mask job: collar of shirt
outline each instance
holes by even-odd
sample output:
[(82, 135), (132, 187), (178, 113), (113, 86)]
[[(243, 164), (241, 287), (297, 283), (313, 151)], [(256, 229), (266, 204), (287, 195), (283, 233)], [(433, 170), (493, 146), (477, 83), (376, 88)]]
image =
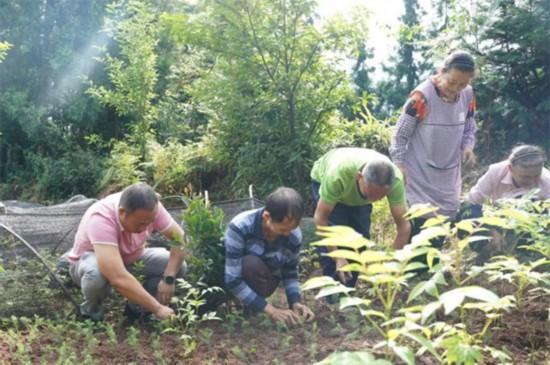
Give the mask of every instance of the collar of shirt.
[(432, 76), (431, 78), (432, 84), (433, 84), (437, 95), (445, 102), (449, 103), (453, 103), (457, 101), (460, 97), (460, 92), (459, 92), (454, 100), (450, 100), (445, 97), (441, 92), (440, 88), (438, 84), (438, 80), (436, 76)]
[(121, 223), (120, 219), (119, 208), (119, 202), (116, 202), (115, 207), (115, 215), (118, 226), (121, 232), (125, 232), (124, 228)]
[(500, 182), (503, 184), (508, 185), (512, 185), (510, 186), (516, 187), (512, 177), (512, 175), (508, 168), (507, 167), (506, 172)]

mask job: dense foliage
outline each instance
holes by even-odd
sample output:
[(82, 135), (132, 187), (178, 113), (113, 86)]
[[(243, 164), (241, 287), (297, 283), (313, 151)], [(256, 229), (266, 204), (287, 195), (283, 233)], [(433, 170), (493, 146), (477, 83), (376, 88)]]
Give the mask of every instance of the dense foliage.
[[(282, 183), (306, 191), (311, 163), (331, 146), (362, 145), (384, 151), (389, 141), (390, 127), (407, 94), (451, 48), (462, 47), (473, 52), (481, 65), (475, 85), (479, 108), (479, 150), (491, 160), (501, 157), (511, 144), (521, 142), (548, 144), (549, 57), (547, 43), (550, 26), (547, 0), (524, 2), (488, 0), (465, 4), (436, 0), (436, 17), (432, 24), (417, 1), (406, 0), (395, 52), (383, 66), (384, 74), (377, 83), (374, 77), (373, 48), (365, 39), (374, 22), (363, 8), (357, 8), (349, 18), (338, 16), (322, 21), (316, 14), (317, 1), (197, 1), (191, 5), (181, 1), (98, 0), (94, 1), (43, 1), (39, 6), (29, 1), (5, 1), (0, 8), (0, 84), (0, 199), (63, 200), (76, 193), (95, 195), (102, 191), (112, 191), (139, 179), (151, 182), (161, 193), (181, 192), (190, 185), (195, 192), (208, 188), (215, 199), (242, 196), (252, 182), (261, 196)], [(348, 73), (344, 65), (354, 62)]]

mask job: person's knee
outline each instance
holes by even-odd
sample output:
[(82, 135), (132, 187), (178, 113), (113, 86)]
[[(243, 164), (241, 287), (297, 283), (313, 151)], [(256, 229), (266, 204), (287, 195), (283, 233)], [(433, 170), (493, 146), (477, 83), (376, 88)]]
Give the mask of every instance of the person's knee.
[(110, 286), (108, 281), (102, 273), (100, 272), (98, 268), (90, 268), (84, 272), (81, 282), (81, 286), (84, 291), (89, 292), (96, 292), (107, 291)]
[(269, 297), (274, 291), (276, 287), (275, 279), (270, 270), (265, 263), (260, 257), (253, 255), (245, 255), (242, 260), (242, 275), (245, 282), (258, 294), (263, 297)]

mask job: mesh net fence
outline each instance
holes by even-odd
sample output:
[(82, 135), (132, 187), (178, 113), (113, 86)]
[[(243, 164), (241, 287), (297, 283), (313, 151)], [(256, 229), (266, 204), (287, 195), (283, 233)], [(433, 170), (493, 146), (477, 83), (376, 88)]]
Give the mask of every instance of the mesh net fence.
[[(60, 311), (71, 304), (65, 299), (63, 292), (52, 279), (50, 272), (31, 251), (7, 230), (0, 226), (0, 292), (2, 296), (0, 303), (0, 318), (12, 315), (31, 315), (35, 313), (43, 314)], [(96, 200), (81, 196), (77, 196), (61, 204), (48, 206), (16, 201), (4, 201), (0, 206), (0, 223), (17, 233), (45, 258), (51, 270), (55, 271), (56, 258), (71, 248), (80, 221), (84, 213)], [(262, 202), (253, 198), (214, 202), (213, 205), (223, 210), (225, 223), (241, 212), (263, 206)], [(168, 211), (176, 221), (184, 226), (182, 215), (186, 207), (185, 200), (180, 197), (170, 197), (162, 200)], [(150, 238), (150, 245), (162, 245), (167, 241), (157, 233)], [(79, 291), (75, 288), (72, 293), (76, 300), (80, 302)], [(64, 276), (65, 283), (70, 287), (70, 281)]]

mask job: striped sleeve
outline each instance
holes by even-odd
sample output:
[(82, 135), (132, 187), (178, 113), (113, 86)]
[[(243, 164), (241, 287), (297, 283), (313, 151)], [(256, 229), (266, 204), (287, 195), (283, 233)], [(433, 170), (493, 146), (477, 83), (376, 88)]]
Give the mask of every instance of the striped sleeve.
[(427, 102), (423, 94), (419, 92), (413, 92), (403, 107), (403, 111), (399, 119), (394, 133), (389, 151), (391, 157), (394, 163), (398, 164), (402, 164), (407, 150), (407, 145), (410, 138), (414, 132), (417, 126), (417, 123), (422, 121), (426, 117), (427, 111)]
[(300, 229), (298, 227), (291, 235), (289, 239), (289, 250), (287, 251), (288, 255), (287, 259), (281, 269), (281, 275), (289, 307), (292, 308), (293, 304), (301, 301), (298, 273), (300, 246), (302, 241), (302, 237)]
[(245, 251), (245, 242), (244, 238), (245, 234), (235, 223), (231, 222), (229, 225), (224, 237), (225, 255), (225, 269), (224, 278), (226, 288), (246, 307), (256, 312), (263, 311), (268, 302), (251, 289), (242, 278), (242, 261)]
[(475, 142), (475, 134), (477, 130), (476, 122), (475, 120), (475, 116), (477, 108), (475, 94), (472, 94), (472, 98), (469, 103), (464, 132), (462, 142), (462, 150), (469, 148), (473, 149)]

